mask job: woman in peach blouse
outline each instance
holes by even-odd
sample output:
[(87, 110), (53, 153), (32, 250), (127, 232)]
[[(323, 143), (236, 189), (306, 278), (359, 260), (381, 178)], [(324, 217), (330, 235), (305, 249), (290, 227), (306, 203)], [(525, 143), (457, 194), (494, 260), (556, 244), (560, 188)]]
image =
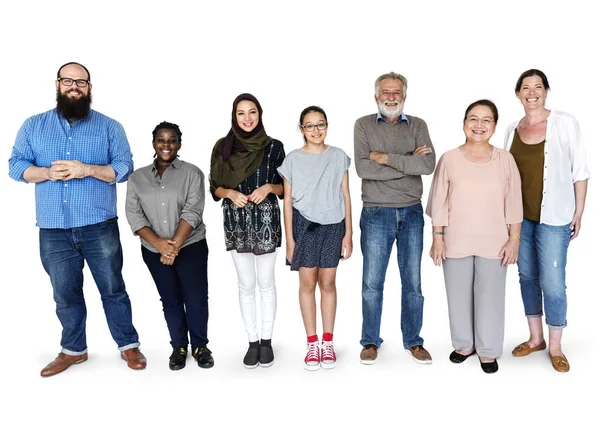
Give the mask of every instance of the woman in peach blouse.
[(452, 343), (455, 350), (449, 355), (452, 363), (462, 363), (471, 355), (477, 353), (484, 373), (495, 373), (498, 369), (497, 358), (501, 356), (503, 346), (506, 267), (517, 262), (522, 216), (521, 182), (516, 164), (511, 154), (490, 144), (489, 140), (495, 132), (498, 114), (495, 104), (488, 100), (479, 100), (469, 105), (465, 113), (464, 122), (465, 144), (445, 153), (438, 162), (430, 190), (427, 213), (432, 218), (433, 232), (433, 241), (430, 253), (435, 265), (443, 265), (447, 296)]

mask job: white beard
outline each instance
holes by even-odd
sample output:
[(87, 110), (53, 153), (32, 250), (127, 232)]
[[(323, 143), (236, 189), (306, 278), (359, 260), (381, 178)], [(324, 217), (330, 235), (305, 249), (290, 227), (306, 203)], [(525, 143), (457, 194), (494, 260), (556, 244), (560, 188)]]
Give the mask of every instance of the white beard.
[(378, 109), (381, 114), (385, 117), (394, 118), (398, 117), (402, 114), (404, 106), (404, 101), (400, 102), (395, 106), (388, 106), (383, 102), (378, 102)]

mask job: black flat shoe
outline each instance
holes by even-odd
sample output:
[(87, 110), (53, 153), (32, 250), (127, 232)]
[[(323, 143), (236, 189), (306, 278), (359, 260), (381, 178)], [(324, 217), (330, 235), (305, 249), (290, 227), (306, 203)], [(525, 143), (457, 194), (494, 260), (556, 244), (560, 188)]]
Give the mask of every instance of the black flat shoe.
[(174, 348), (172, 353), (169, 359), (169, 368), (174, 371), (182, 369), (186, 366), (187, 348)]
[(250, 342), (248, 350), (243, 360), (244, 367), (250, 369), (256, 368), (259, 364), (260, 354), (260, 344), (258, 340), (254, 342)]
[(200, 368), (208, 369), (214, 367), (214, 359), (210, 350), (205, 346), (197, 348), (193, 351), (193, 356), (196, 360)]
[(482, 369), (484, 372), (489, 374), (494, 373), (498, 371), (498, 364), (496, 360), (490, 363), (483, 363), (480, 359), (480, 364)]
[(454, 351), (450, 354), (449, 359), (452, 362), (458, 364), (463, 362), (469, 357), (476, 353), (474, 349), (470, 354), (466, 355), (461, 354), (456, 351)]
[(271, 339), (266, 340), (261, 340), (260, 344), (259, 355), (259, 363), (261, 367), (269, 367), (273, 364), (274, 360), (274, 353), (271, 344)]

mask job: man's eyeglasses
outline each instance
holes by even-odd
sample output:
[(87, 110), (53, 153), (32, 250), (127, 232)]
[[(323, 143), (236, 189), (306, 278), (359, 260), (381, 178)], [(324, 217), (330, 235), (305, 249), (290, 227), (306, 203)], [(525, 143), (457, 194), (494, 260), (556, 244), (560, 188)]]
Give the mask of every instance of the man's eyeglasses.
[(57, 81), (59, 81), (65, 86), (72, 86), (74, 82), (78, 88), (79, 87), (82, 88), (87, 86), (90, 82), (90, 81), (82, 79), (61, 78), (58, 78)]
[(328, 125), (328, 123), (320, 123), (316, 125), (311, 124), (303, 125), (299, 126), (305, 130), (305, 131), (310, 132), (314, 131), (316, 129), (322, 131), (326, 129)]

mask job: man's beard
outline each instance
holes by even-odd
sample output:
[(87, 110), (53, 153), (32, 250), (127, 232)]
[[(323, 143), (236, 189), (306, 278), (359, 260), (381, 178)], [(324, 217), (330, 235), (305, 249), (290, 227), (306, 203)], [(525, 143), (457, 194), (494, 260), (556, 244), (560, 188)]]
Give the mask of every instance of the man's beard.
[[(61, 94), (58, 90), (56, 98), (57, 102), (57, 109), (63, 116), (69, 120), (78, 120), (86, 117), (89, 113), (92, 100), (91, 92), (86, 96), (84, 95), (79, 98), (72, 98), (65, 94)], [(69, 89), (73, 91), (78, 89)]]
[(400, 102), (396, 102), (399, 103), (395, 106), (386, 106), (384, 102), (377, 102), (379, 111), (384, 117), (391, 118), (397, 118), (402, 114), (404, 106), (404, 101)]

